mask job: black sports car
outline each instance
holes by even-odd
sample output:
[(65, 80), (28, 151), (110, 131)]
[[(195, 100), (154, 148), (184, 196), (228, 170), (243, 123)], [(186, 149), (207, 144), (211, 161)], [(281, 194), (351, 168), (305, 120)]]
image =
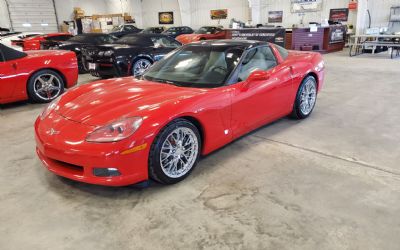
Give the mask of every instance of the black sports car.
[(163, 32), (164, 32), (165, 28), (164, 30), (164, 27), (148, 27), (141, 31), (141, 33), (148, 34), (159, 34)]
[(82, 51), (84, 63), (87, 63), (89, 71), (93, 76), (105, 78), (113, 77), (130, 76), (128, 75), (138, 76), (142, 75), (154, 62), (159, 60), (165, 56), (168, 53), (181, 46), (181, 43), (170, 37), (162, 34), (146, 34), (141, 33), (128, 35), (123, 37), (111, 44), (95, 46), (86, 46)]
[(73, 37), (65, 41), (57, 41), (59, 42), (51, 41), (47, 41), (42, 43), (43, 49), (58, 50), (69, 50), (75, 52), (77, 56), (78, 61), (79, 73), (86, 73), (88, 69), (82, 60), (82, 55), (81, 51), (84, 46), (90, 45), (94, 45), (109, 44), (119, 39), (109, 34), (93, 33), (87, 33), (85, 34), (81, 34)]
[(113, 28), (109, 34), (114, 36), (120, 38), (125, 35), (138, 33), (142, 31), (143, 30), (138, 28), (132, 24), (122, 24), (124, 25), (120, 25)]
[(165, 34), (171, 37), (175, 38), (180, 35), (185, 34), (191, 34), (195, 31), (189, 27), (185, 26), (181, 26), (177, 27), (171, 27), (167, 29), (167, 30), (162, 33)]

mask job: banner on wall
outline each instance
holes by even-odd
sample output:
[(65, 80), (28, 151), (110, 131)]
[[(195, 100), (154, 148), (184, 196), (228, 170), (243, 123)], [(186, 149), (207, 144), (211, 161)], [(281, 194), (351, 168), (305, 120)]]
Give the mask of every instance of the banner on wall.
[(323, 10), (322, 9), (322, 0), (291, 0), (291, 12), (294, 13), (314, 12)]
[(263, 41), (273, 43), (278, 45), (282, 47), (285, 47), (286, 33), (286, 29), (282, 28), (245, 28), (241, 29), (228, 29), (227, 37), (228, 39), (243, 40), (252, 40)]
[(174, 24), (174, 17), (173, 12), (159, 12), (159, 24)]
[(330, 12), (329, 20), (334, 21), (348, 21), (349, 9), (347, 8), (341, 8), (337, 9), (331, 9)]
[(283, 11), (269, 11), (268, 14), (268, 23), (282, 23), (283, 19)]
[(228, 10), (226, 9), (220, 9), (216, 10), (211, 10), (210, 12), (211, 18), (212, 20), (223, 19), (227, 19), (228, 15)]

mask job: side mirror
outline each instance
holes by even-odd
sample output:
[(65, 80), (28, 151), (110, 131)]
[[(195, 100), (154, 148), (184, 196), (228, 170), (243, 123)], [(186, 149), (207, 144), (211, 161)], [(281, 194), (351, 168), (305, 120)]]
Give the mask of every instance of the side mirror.
[(257, 71), (252, 72), (249, 76), (247, 80), (247, 81), (252, 82), (257, 81), (261, 81), (268, 80), (270, 77), (270, 73), (267, 71), (259, 70), (255, 70)]
[(261, 70), (257, 70), (253, 72), (249, 75), (249, 76), (244, 82), (243, 86), (243, 90), (247, 90), (248, 89), (254, 84), (261, 81), (265, 81), (269, 79), (270, 77), (270, 72)]

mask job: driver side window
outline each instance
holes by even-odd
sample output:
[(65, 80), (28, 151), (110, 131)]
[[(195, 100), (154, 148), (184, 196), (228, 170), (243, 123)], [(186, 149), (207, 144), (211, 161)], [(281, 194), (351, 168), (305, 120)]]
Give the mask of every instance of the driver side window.
[(238, 82), (243, 81), (247, 79), (251, 73), (258, 70), (262, 70), (266, 71), (276, 66), (277, 62), (275, 57), (270, 47), (266, 46), (262, 47), (255, 48), (249, 51), (246, 55), (242, 63), (238, 76)]

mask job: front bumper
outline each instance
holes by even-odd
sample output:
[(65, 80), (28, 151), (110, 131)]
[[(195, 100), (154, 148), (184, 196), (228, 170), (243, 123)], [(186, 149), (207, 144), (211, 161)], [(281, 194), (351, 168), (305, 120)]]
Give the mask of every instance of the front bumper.
[[(87, 133), (91, 132), (94, 128), (90, 126), (67, 120), (58, 115), (53, 112), (50, 119), (41, 120), (38, 118), (35, 123), (36, 152), (39, 158), (46, 168), (57, 175), (70, 179), (91, 184), (110, 186), (124, 186), (133, 184), (144, 181), (148, 179), (148, 172), (147, 168), (148, 164), (149, 147), (148, 146), (141, 150), (134, 153), (126, 154), (121, 153), (138, 145), (147, 145), (143, 140), (130, 141), (129, 139), (114, 143), (87, 143), (84, 139)], [(99, 177), (94, 175), (93, 168), (117, 168), (121, 175), (110, 177)], [(51, 135), (51, 131), (57, 131), (58, 135)]]
[[(128, 63), (124, 60), (111, 60), (113, 61), (102, 59), (93, 58), (86, 56), (84, 56), (84, 62), (87, 66), (90, 74), (96, 77), (124, 77), (129, 75), (129, 63)], [(88, 65), (89, 65), (89, 63), (95, 64), (96, 65), (95, 69), (90, 69)]]

